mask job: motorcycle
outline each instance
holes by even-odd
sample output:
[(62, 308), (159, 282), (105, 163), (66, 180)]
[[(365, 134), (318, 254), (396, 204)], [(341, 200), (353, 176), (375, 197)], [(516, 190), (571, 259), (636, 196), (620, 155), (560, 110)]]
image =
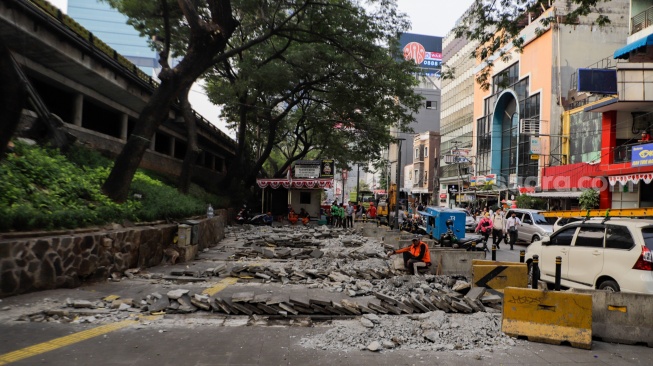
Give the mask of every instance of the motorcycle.
[[(478, 242), (477, 238), (471, 238), (459, 239), (456, 235), (453, 228), (453, 220), (446, 220), (447, 231), (441, 235), (439, 239), (439, 243), (441, 247), (447, 247), (464, 249), (468, 251), (477, 250), (482, 250), (478, 248), (474, 245)], [(487, 251), (487, 248), (482, 249)], [(461, 230), (455, 230), (459, 232)]]
[(249, 223), (249, 221), (252, 217), (250, 210), (245, 207), (243, 207), (237, 214), (235, 219), (236, 223), (241, 225), (244, 224)]

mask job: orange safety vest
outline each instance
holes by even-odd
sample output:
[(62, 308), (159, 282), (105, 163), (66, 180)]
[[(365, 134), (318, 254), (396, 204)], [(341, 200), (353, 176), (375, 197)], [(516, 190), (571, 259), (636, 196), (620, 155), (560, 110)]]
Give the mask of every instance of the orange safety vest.
[(430, 254), (428, 247), (426, 243), (420, 241), (418, 245), (416, 246), (412, 245), (412, 244), (408, 247), (402, 248), (395, 251), (395, 253), (399, 253), (408, 252), (415, 257), (419, 256), (420, 250), (420, 248), (423, 244), (425, 252), (423, 257), (422, 260), (424, 263), (431, 263)]

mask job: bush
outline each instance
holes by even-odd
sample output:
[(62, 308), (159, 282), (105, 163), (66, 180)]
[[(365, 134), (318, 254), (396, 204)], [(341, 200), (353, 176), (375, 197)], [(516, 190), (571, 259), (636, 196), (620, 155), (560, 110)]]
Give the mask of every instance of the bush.
[(582, 210), (587, 210), (599, 207), (599, 192), (593, 189), (587, 189), (580, 194), (579, 201), (579, 205)]
[(516, 198), (517, 203), (517, 207), (527, 209), (535, 209), (542, 210), (546, 209), (546, 201), (542, 199), (534, 197), (524, 194), (521, 195)]
[[(0, 231), (19, 230), (47, 230), (64, 228), (69, 229), (122, 221), (126, 219), (132, 221), (152, 221), (162, 219), (178, 219), (205, 213), (207, 203), (212, 203), (214, 207), (226, 207), (227, 199), (206, 193), (200, 187), (192, 186), (190, 195), (180, 195), (175, 188), (149, 176), (138, 170), (132, 183), (130, 198), (124, 203), (118, 204), (112, 201), (101, 192), (101, 186), (108, 176), (113, 162), (96, 152), (87, 150), (81, 147), (74, 147), (64, 156), (56, 150), (38, 147), (16, 142), (14, 153), (9, 155), (0, 164)], [(143, 198), (137, 199), (132, 196), (138, 192)]]

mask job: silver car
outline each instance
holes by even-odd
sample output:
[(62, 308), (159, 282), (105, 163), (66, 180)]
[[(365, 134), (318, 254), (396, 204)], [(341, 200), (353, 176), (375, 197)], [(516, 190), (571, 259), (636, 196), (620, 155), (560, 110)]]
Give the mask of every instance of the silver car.
[(525, 209), (510, 209), (507, 214), (506, 218), (511, 217), (513, 211), (518, 219), (519, 218), (522, 224), (518, 231), (518, 240), (530, 243), (541, 240), (543, 237), (548, 236), (553, 232), (553, 223), (548, 221), (543, 215), (541, 215), (539, 210)]
[(474, 232), (477, 224), (477, 222), (470, 213), (466, 210), (462, 208), (453, 208), (453, 210), (464, 212), (465, 212), (466, 216), (465, 227), (466, 232)]

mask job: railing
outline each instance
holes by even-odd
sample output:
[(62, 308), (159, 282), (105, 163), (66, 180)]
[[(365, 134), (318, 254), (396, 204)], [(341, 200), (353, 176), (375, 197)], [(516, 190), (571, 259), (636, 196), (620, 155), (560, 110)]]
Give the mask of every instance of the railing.
[[(67, 33), (72, 32), (83, 45), (97, 51), (96, 55), (104, 57), (112, 61), (114, 66), (118, 68), (123, 72), (133, 77), (140, 82), (140, 84), (152, 93), (160, 85), (154, 79), (145, 73), (130, 61), (99, 39), (69, 16), (61, 12), (62, 11), (45, 0), (14, 0), (14, 2), (20, 5), (26, 5), (31, 4), (42, 12), (48, 15), (47, 19), (52, 23), (64, 28), (68, 31)], [(235, 145), (235, 141), (221, 130), (196, 112), (193, 112), (197, 118), (199, 127), (204, 128), (216, 133), (231, 144)], [(178, 104), (174, 107), (180, 108)]]
[(651, 7), (636, 15), (631, 18), (631, 35), (636, 33), (652, 25), (653, 25), (653, 7)]

